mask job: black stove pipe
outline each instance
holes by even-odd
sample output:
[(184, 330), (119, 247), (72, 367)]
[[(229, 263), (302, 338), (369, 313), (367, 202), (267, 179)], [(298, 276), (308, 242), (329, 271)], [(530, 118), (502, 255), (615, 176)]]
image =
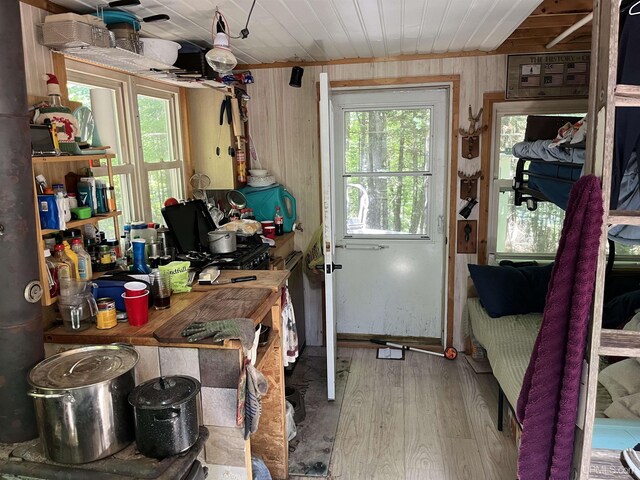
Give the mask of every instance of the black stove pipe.
[(0, 57), (0, 443), (19, 442), (35, 438), (37, 434), (33, 402), (26, 394), (28, 387), (26, 379), (29, 371), (44, 355), (40, 302), (30, 303), (25, 300), (25, 288), (29, 282), (37, 279), (39, 274), (34, 205), (34, 181), (31, 168), (31, 151), (24, 61), (19, 0), (1, 0), (0, 5), (0, 43), (3, 47)]

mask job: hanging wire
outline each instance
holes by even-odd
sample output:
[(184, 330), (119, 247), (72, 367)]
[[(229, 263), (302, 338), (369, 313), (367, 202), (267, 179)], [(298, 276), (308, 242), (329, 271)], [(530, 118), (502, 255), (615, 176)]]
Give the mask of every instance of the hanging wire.
[(245, 26), (241, 31), (239, 36), (230, 37), (230, 38), (237, 39), (244, 39), (248, 37), (250, 32), (249, 33), (248, 27), (252, 13), (254, 9), (257, 0), (253, 0), (247, 19)]

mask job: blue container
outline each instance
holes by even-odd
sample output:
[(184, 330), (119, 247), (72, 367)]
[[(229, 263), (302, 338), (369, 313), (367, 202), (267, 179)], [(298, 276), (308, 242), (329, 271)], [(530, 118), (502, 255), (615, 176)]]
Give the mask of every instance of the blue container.
[(55, 195), (38, 195), (38, 206), (41, 228), (42, 229), (59, 229), (59, 212), (56, 201)]
[(296, 219), (296, 199), (282, 185), (276, 184), (268, 187), (247, 187), (240, 189), (247, 199), (247, 207), (253, 209), (256, 220), (261, 221), (274, 220), (276, 207), (280, 206), (284, 221), (284, 232), (291, 232)]

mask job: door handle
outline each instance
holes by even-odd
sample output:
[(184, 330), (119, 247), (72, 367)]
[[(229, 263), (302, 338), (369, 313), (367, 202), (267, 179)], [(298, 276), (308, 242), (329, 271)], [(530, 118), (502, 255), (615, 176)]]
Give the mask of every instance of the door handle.
[(319, 265), (315, 266), (316, 271), (317, 270), (325, 270), (326, 268), (326, 273), (330, 274), (331, 273), (336, 270), (340, 270), (344, 267), (340, 264), (337, 264), (333, 263), (330, 265)]
[(380, 245), (382, 244), (377, 245), (355, 244), (343, 244), (339, 245), (336, 245), (335, 248), (339, 248), (347, 250), (381, 250), (389, 248), (389, 245)]

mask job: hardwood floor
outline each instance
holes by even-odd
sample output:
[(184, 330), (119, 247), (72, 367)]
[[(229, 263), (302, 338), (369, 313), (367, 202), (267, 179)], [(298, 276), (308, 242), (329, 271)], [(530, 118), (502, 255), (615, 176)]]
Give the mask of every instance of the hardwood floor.
[(408, 352), (405, 361), (376, 360), (376, 350), (362, 349), (340, 349), (339, 356), (351, 356), (352, 360), (330, 468), (330, 479), (350, 480), (400, 480), (404, 479), (427, 480), (512, 480), (516, 478), (517, 451), (513, 439), (509, 438), (508, 427), (503, 433), (496, 431), (495, 420), (497, 408), (497, 384), (490, 374), (476, 375), (462, 356), (452, 362), (434, 356)]

